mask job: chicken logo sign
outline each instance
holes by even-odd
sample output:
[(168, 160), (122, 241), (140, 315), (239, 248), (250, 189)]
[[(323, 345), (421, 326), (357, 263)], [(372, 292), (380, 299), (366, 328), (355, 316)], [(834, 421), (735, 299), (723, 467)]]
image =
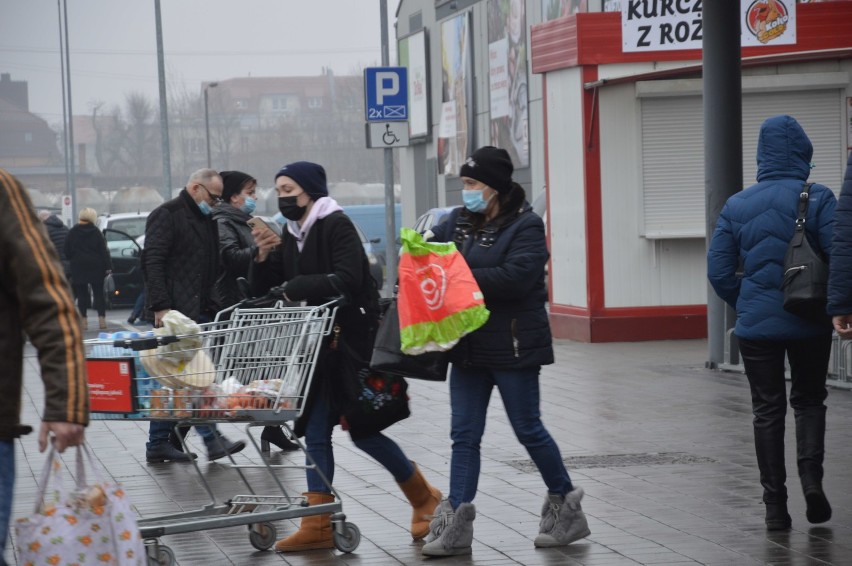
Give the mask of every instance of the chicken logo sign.
[(745, 29), (743, 35), (743, 45), (758, 45), (795, 43), (795, 3), (791, 0), (784, 1), (780, 0), (748, 0), (745, 12)]
[(415, 271), (420, 278), (420, 289), (423, 295), (427, 308), (433, 311), (443, 308), (444, 304), (444, 298), (446, 293), (447, 281), (445, 270), (439, 265), (432, 263)]

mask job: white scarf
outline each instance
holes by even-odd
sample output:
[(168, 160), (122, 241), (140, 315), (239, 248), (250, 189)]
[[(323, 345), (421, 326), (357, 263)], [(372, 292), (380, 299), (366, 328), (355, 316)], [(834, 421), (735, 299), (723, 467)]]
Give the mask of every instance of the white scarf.
[(287, 220), (287, 226), (288, 232), (296, 239), (299, 252), (303, 250), (304, 242), (310, 230), (317, 219), (322, 219), (335, 212), (344, 210), (332, 197), (322, 197), (315, 201), (307, 217), (300, 226), (299, 221)]

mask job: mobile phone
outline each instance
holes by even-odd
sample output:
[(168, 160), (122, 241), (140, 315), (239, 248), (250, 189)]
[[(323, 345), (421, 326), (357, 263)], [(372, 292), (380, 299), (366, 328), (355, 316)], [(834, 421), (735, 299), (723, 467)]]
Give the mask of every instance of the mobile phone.
[(251, 217), (246, 223), (253, 229), (264, 229), (272, 231), (275, 235), (281, 236), (281, 229), (275, 221), (269, 218), (259, 217)]

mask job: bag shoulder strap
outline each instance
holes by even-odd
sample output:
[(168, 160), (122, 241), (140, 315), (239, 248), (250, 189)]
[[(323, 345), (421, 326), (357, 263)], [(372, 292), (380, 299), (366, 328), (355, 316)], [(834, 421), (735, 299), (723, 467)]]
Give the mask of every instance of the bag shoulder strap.
[(805, 228), (806, 218), (809, 202), (809, 192), (813, 184), (814, 183), (805, 183), (799, 197), (797, 211), (797, 217), (795, 223), (795, 231), (793, 239), (793, 245), (800, 246), (805, 236)]

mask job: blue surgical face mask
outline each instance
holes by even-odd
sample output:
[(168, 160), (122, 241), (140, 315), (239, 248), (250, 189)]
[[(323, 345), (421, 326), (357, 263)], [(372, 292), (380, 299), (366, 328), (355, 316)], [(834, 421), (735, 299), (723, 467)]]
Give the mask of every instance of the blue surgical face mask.
[(483, 199), (483, 190), (473, 190), (463, 189), (462, 193), (464, 206), (470, 211), (476, 213), (483, 213), (493, 195), (487, 199)]
[(210, 206), (206, 201), (202, 201), (197, 205), (204, 216), (208, 216), (210, 215), (212, 211)]
[(287, 220), (280, 211), (273, 216), (273, 220), (282, 226), (286, 224)]
[(246, 196), (244, 200), (244, 204), (240, 208), (244, 213), (251, 215), (255, 211), (256, 207), (256, 201), (253, 197)]

